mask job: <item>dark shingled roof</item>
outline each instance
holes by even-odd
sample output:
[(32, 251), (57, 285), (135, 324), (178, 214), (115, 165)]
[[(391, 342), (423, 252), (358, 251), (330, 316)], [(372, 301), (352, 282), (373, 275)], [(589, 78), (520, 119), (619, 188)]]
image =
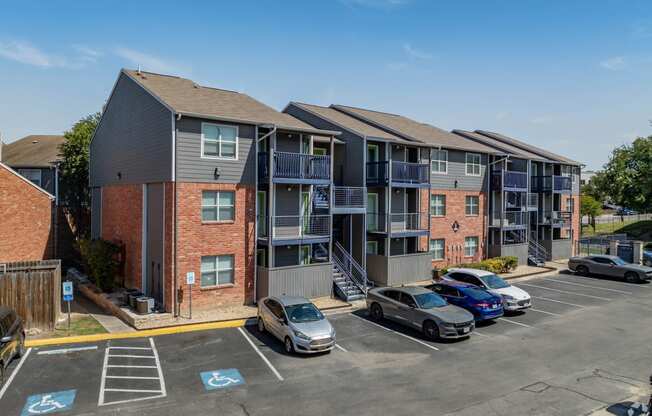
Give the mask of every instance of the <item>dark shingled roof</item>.
[(213, 118), (222, 120), (252, 124), (274, 124), (280, 129), (293, 130), (326, 135), (335, 135), (340, 133), (316, 129), (288, 114), (282, 113), (262, 103), (243, 93), (209, 87), (201, 86), (191, 80), (175, 76), (157, 74), (148, 72), (122, 69), (122, 72), (139, 84), (178, 114), (197, 117)]
[(533, 153), (540, 155), (540, 156), (550, 160), (573, 165), (580, 165), (581, 163), (557, 154), (548, 151), (535, 146), (510, 137), (498, 133), (481, 130), (475, 130), (475, 132), (521, 149)]
[(510, 155), (515, 157), (537, 161), (552, 161), (541, 156), (497, 140), (474, 132), (456, 129), (451, 132), (467, 138), (478, 141), (494, 148), (506, 155)]
[(428, 124), (415, 121), (404, 116), (359, 108), (339, 105), (332, 105), (331, 107), (366, 122), (387, 130), (393, 133), (426, 146), (435, 147), (439, 147), (484, 153), (496, 153), (495, 149), (451, 133)]
[(16, 168), (21, 167), (26, 168), (30, 167), (37, 168), (43, 168), (50, 167), (55, 163), (61, 160), (59, 153), (59, 147), (64, 141), (64, 137), (60, 135), (30, 135), (8, 144), (4, 144), (2, 150), (2, 162), (9, 166)]

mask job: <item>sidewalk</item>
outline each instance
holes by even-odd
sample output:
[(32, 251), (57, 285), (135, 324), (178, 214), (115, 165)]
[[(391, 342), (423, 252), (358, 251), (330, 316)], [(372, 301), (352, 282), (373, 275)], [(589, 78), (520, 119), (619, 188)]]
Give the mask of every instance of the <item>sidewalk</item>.
[(499, 274), (499, 276), (506, 280), (517, 279), (532, 276), (539, 276), (543, 277), (547, 275), (554, 275), (567, 270), (568, 259), (563, 259), (561, 260), (549, 261), (545, 263), (545, 267), (538, 267), (526, 265), (519, 265), (514, 271)]

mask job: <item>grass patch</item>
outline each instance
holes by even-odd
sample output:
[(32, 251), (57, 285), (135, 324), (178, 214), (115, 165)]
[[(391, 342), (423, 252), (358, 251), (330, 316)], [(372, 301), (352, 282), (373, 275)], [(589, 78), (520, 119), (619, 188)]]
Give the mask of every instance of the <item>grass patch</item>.
[(603, 234), (613, 234), (626, 233), (630, 238), (643, 239), (643, 240), (652, 239), (652, 220), (627, 220), (622, 222), (616, 217), (613, 222), (597, 224), (595, 232), (590, 225), (582, 225), (582, 236), (591, 236)]
[(58, 323), (52, 336), (53, 337), (63, 337), (70, 336), (87, 335), (103, 333), (107, 333), (106, 329), (95, 319), (91, 316), (71, 317), (70, 333), (68, 329), (67, 315), (65, 320)]

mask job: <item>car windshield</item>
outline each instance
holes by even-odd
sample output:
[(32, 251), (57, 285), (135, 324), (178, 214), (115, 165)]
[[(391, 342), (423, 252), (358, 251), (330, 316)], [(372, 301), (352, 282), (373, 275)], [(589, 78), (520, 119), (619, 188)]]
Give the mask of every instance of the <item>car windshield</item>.
[(428, 309), (442, 307), (447, 305), (447, 301), (439, 295), (434, 293), (422, 293), (424, 294), (415, 295), (414, 297), (416, 301), (421, 309)]
[(628, 263), (618, 257), (614, 258), (611, 260), (617, 265), (622, 266), (627, 264)]
[(480, 278), (489, 288), (494, 289), (508, 288), (510, 285), (501, 278), (494, 274), (490, 274), (492, 275), (488, 275), (480, 277)]
[(317, 321), (324, 319), (323, 315), (313, 304), (309, 303), (301, 304), (287, 306), (285, 308), (286, 312), (289, 320), (294, 323), (301, 323)]
[(473, 298), (479, 300), (490, 300), (494, 298), (494, 296), (488, 292), (479, 289), (471, 288), (466, 288), (462, 290), (464, 291), (464, 293)]

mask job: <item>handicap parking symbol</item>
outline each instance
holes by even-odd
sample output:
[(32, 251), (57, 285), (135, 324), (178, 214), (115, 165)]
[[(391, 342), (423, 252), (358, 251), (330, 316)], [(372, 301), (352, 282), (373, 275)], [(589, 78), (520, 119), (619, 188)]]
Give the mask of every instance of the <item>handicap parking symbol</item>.
[(207, 391), (218, 389), (222, 389), (245, 384), (245, 380), (237, 369), (222, 369), (213, 371), (201, 372), (200, 376)]
[(66, 411), (72, 409), (76, 394), (76, 390), (68, 390), (63, 391), (29, 396), (21, 413), (21, 416), (48, 414)]

